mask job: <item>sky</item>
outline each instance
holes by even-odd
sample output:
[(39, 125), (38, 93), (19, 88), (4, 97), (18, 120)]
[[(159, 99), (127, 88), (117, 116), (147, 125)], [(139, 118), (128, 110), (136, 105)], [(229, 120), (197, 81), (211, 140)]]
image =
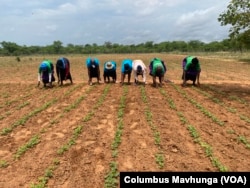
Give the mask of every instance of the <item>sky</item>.
[(67, 0), (0, 0), (1, 4), (0, 9), (0, 42), (12, 42), (22, 46), (45, 46), (53, 44), (56, 41), (61, 41), (63, 46), (67, 46), (68, 44), (79, 45), (93, 44), (102, 45), (106, 42), (128, 45), (133, 44), (139, 44), (151, 41), (155, 43), (170, 41), (185, 41), (198, 40), (207, 43), (215, 41), (221, 41), (228, 38), (229, 30), (230, 26), (222, 26), (218, 19), (219, 15), (226, 11), (230, 0)]

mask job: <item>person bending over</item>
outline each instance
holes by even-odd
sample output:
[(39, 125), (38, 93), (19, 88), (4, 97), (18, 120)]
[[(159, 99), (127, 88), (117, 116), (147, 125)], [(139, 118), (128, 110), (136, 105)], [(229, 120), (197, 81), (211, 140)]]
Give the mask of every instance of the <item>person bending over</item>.
[(100, 75), (100, 69), (99, 60), (96, 58), (87, 58), (86, 61), (86, 63), (88, 71), (88, 79), (89, 77), (88, 84), (91, 85), (92, 85), (92, 78), (97, 78), (97, 83), (99, 84), (101, 80)]
[(146, 83), (146, 73), (147, 69), (143, 61), (141, 60), (133, 60), (132, 64), (132, 68), (135, 81), (135, 84), (139, 84), (139, 77), (141, 74), (143, 81), (144, 86)]
[(52, 87), (52, 82), (56, 81), (55, 80), (54, 73), (54, 67), (53, 63), (49, 60), (45, 60), (39, 65), (38, 72), (38, 85), (39, 87), (41, 80), (43, 83), (45, 88), (47, 83), (48, 85), (49, 83), (49, 87)]
[(128, 84), (130, 84), (131, 75), (132, 69), (132, 60), (130, 59), (125, 59), (122, 61), (121, 68), (121, 85), (123, 85), (126, 75), (128, 76)]
[(201, 69), (199, 61), (197, 57), (192, 56), (188, 56), (184, 58), (182, 64), (183, 71), (182, 78), (183, 81), (182, 86), (186, 86), (187, 81), (190, 80), (192, 81), (194, 86), (196, 85), (195, 83), (197, 80), (197, 85), (200, 86), (200, 81), (199, 81)]
[(104, 63), (104, 71), (103, 75), (104, 81), (105, 83), (109, 83), (110, 82), (110, 78), (112, 78), (113, 83), (116, 83), (117, 76), (116, 71), (116, 66), (117, 66), (115, 61), (108, 61)]
[(159, 86), (161, 87), (163, 83), (164, 79), (164, 74), (165, 76), (166, 70), (167, 70), (163, 60), (162, 62), (162, 60), (158, 58), (154, 58), (153, 61), (152, 59), (149, 66), (150, 72), (149, 74), (152, 76), (153, 80), (153, 86), (156, 87), (157, 85), (157, 77), (159, 80)]

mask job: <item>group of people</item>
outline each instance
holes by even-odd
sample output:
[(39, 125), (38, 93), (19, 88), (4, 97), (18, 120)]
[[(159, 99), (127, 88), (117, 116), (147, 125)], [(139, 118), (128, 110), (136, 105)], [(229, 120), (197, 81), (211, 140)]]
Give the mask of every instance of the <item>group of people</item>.
[[(121, 64), (121, 77), (120, 82), (122, 86), (127, 75), (128, 84), (130, 84), (131, 78), (132, 73), (134, 77), (134, 84), (140, 84), (139, 77), (140, 75), (142, 78), (142, 82), (145, 86), (146, 83), (147, 67), (143, 61), (139, 59), (134, 60), (130, 59), (124, 59)], [(200, 64), (198, 58), (194, 56), (188, 56), (183, 59), (182, 66), (183, 71), (182, 78), (183, 81), (182, 86), (186, 86), (186, 82), (190, 79), (193, 83), (193, 85), (197, 85), (195, 84), (196, 80), (198, 85), (200, 85), (199, 79), (201, 70)], [(154, 58), (150, 61), (149, 70), (149, 75), (152, 76), (153, 86), (157, 86), (157, 77), (159, 81), (159, 86), (162, 86), (167, 69), (166, 65), (162, 59), (158, 58)], [(96, 58), (87, 58), (86, 63), (88, 70), (88, 75), (89, 79), (88, 82), (92, 86), (92, 78), (97, 78), (97, 83), (101, 82), (100, 69), (100, 61)], [(116, 71), (117, 67), (117, 63), (114, 61), (106, 61), (104, 64), (103, 77), (105, 83), (109, 83), (111, 78), (114, 83), (115, 83), (117, 79), (117, 75)]]
[[(38, 87), (42, 81), (45, 88), (48, 83), (50, 88), (51, 86), (52, 88), (52, 82), (56, 81), (55, 80), (54, 73), (54, 66), (51, 60), (43, 60), (39, 66), (38, 71)], [(56, 63), (56, 72), (58, 80), (58, 84), (63, 85), (63, 81), (70, 80), (71, 84), (73, 84), (73, 82), (70, 70), (70, 63), (68, 59), (64, 57), (62, 57), (58, 59)]]
[[(123, 85), (126, 78), (127, 76), (128, 84), (132, 83), (131, 82), (131, 76), (133, 73), (134, 80), (134, 84), (139, 84), (141, 83), (145, 85), (146, 83), (147, 68), (145, 64), (142, 60), (138, 59), (134, 60), (130, 59), (124, 59), (121, 64), (121, 79), (120, 84)], [(158, 85), (157, 84), (156, 78), (158, 77), (159, 79), (159, 83), (161, 86), (164, 79), (164, 76), (167, 70), (164, 61), (158, 58), (155, 58), (151, 60), (149, 68), (149, 75), (152, 76), (154, 86)], [(92, 85), (92, 78), (96, 78), (98, 84), (101, 80), (100, 71), (100, 64), (98, 59), (94, 58), (89, 58), (86, 60), (86, 64), (88, 69), (88, 73), (89, 79), (88, 81), (89, 85)], [(117, 63), (114, 61), (107, 61), (104, 63), (103, 78), (105, 83), (109, 83), (111, 80), (115, 83), (117, 79)], [(139, 75), (140, 76), (142, 77), (142, 81), (140, 83), (139, 79)]]
[[(120, 84), (123, 85), (126, 77), (129, 85), (131, 82), (131, 74), (133, 74), (134, 80), (134, 84), (139, 85), (141, 82), (144, 86), (146, 83), (146, 76), (149, 67), (149, 74), (152, 78), (153, 84), (156, 88), (157, 85), (162, 86), (167, 69), (165, 62), (159, 58), (153, 58), (150, 62), (148, 69), (142, 60), (138, 59), (134, 60), (130, 59), (124, 59), (121, 63), (121, 77)], [(198, 58), (194, 56), (188, 56), (183, 59), (182, 66), (183, 71), (182, 78), (183, 81), (182, 86), (186, 86), (186, 82), (190, 79), (193, 83), (194, 86), (197, 80), (197, 85), (201, 85), (200, 84), (199, 80), (201, 69), (200, 64)], [(38, 87), (41, 81), (43, 82), (45, 88), (48, 83), (50, 88), (55, 80), (54, 73), (54, 68), (53, 63), (49, 60), (45, 60), (39, 65), (38, 76)], [(72, 77), (70, 71), (70, 63), (68, 59), (64, 57), (62, 57), (57, 60), (56, 65), (56, 72), (58, 80), (58, 84), (63, 85), (63, 81), (70, 80), (71, 84), (73, 84)], [(92, 58), (90, 57), (86, 59), (86, 64), (88, 72), (88, 84), (91, 85), (93, 84), (93, 78), (97, 78), (97, 83), (101, 83), (101, 78), (100, 63), (98, 58)], [(111, 81), (116, 84), (117, 78), (117, 63), (112, 60), (104, 62), (103, 70), (103, 78), (105, 83), (110, 83)], [(140, 76), (142, 77), (142, 81), (138, 81)], [(156, 82), (158, 77), (159, 83)]]

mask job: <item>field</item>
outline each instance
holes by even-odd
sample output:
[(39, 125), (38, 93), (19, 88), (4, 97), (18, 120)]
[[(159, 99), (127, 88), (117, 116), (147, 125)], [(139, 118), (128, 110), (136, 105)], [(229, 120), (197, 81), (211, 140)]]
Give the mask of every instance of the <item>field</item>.
[[(34, 187), (77, 188), (84, 187), (88, 188), (119, 187), (119, 171), (157, 171), (178, 172), (189, 171), (196, 172), (201, 171), (222, 172), (227, 171), (231, 172), (250, 171), (250, 64), (230, 57), (230, 54), (204, 55), (196, 56), (200, 59), (202, 69), (200, 81), (201, 87), (192, 87), (191, 81), (186, 88), (181, 87), (181, 62), (185, 55), (175, 55), (167, 54), (126, 54), (96, 55), (103, 66), (104, 61), (115, 60), (118, 64), (118, 84), (95, 84), (91, 86), (87, 85), (87, 73), (85, 62), (87, 56), (81, 55), (73, 55), (67, 56), (71, 63), (71, 71), (74, 84), (70, 85), (68, 80), (61, 88), (55, 81), (52, 88), (37, 88), (37, 73), (40, 62), (45, 58), (50, 58), (54, 63), (59, 56), (30, 56), (20, 57), (21, 61), (17, 61), (16, 57), (0, 57), (0, 170), (0, 188)], [(120, 64), (123, 58), (141, 59), (148, 65), (151, 58), (156, 56), (161, 58), (166, 62), (168, 70), (165, 78), (172, 82), (165, 82), (163, 87), (152, 87), (152, 78), (148, 75), (146, 87), (126, 84), (120, 87)]]

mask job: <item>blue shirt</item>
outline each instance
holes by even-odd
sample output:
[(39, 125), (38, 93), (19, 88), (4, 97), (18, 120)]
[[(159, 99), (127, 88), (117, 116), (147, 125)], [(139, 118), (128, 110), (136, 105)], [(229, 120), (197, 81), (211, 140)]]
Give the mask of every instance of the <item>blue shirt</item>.
[[(122, 62), (121, 69), (121, 73), (124, 73), (122, 74), (126, 73), (130, 73), (132, 70), (132, 62), (134, 62), (130, 59), (124, 59)], [(126, 70), (125, 68), (127, 65), (128, 69)]]
[(92, 65), (96, 66), (99, 66), (99, 60), (96, 58), (87, 58), (86, 60), (86, 64), (89, 69)]
[(44, 71), (49, 71), (47, 72), (52, 73), (51, 61), (47, 60), (44, 60), (40, 65), (38, 71), (40, 73)]

